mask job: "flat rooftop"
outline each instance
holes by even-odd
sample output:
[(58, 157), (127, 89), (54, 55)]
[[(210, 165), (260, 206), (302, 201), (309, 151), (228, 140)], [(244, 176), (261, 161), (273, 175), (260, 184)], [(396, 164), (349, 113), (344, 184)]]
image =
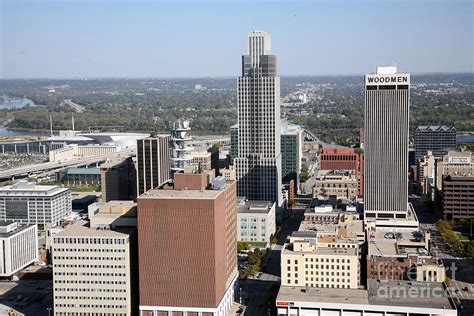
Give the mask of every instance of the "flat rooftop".
[(274, 203), (267, 201), (240, 201), (240, 203), (237, 208), (237, 212), (240, 213), (262, 213), (260, 214), (268, 213), (271, 209), (273, 207)]
[[(22, 224), (24, 225), (17, 224), (17, 226), (14, 230), (4, 233), (0, 233), (0, 238), (7, 238), (17, 234), (33, 226), (35, 224), (27, 224), (29, 225)], [(14, 223), (15, 222), (11, 222), (1, 221), (0, 223), (0, 227), (5, 228), (10, 225)]]
[(69, 188), (62, 188), (58, 186), (54, 185), (38, 185), (34, 182), (21, 181), (14, 184), (4, 187), (0, 187), (0, 195), (30, 196), (41, 195), (52, 196), (69, 190)]
[(144, 193), (144, 194), (140, 195), (138, 199), (199, 199), (214, 199), (221, 194), (224, 190), (214, 190), (210, 189), (200, 190), (185, 190), (163, 189), (154, 189)]
[[(377, 231), (369, 234), (368, 247), (368, 256), (405, 256), (410, 253), (417, 254), (417, 248), (424, 248), (425, 246), (423, 234), (415, 230), (410, 231), (398, 231), (394, 232), (382, 231)], [(392, 236), (397, 238), (389, 238)]]
[[(368, 290), (362, 289), (344, 289), (322, 288), (313, 288), (286, 286), (281, 286), (276, 301), (279, 302), (298, 302), (317, 303), (352, 304), (379, 306), (399, 306), (428, 309), (456, 310), (450, 299), (441, 289), (443, 288), (441, 283), (433, 283), (425, 282), (422, 284), (414, 284), (408, 281), (400, 281), (378, 282), (375, 280), (369, 280)], [(406, 294), (410, 291), (418, 293), (420, 295)]]
[(356, 289), (343, 289), (321, 288), (311, 288), (287, 286), (281, 286), (276, 300), (277, 302), (281, 301), (288, 302), (307, 302), (330, 303), (363, 304), (369, 304), (368, 295), (368, 291)]
[(108, 229), (104, 229), (90, 228), (89, 221), (81, 220), (68, 227), (56, 234), (57, 237), (123, 237), (130, 234), (137, 229), (133, 227), (119, 227), (113, 230)]
[(285, 253), (290, 254), (300, 254), (302, 253), (307, 254), (320, 255), (343, 256), (358, 256), (358, 249), (356, 248), (338, 248), (326, 247), (316, 248), (315, 250), (311, 251), (293, 251), (293, 245), (291, 244), (286, 244), (283, 250)]
[[(424, 282), (420, 283), (411, 281), (389, 281), (379, 282), (369, 279), (368, 282), (368, 293), (369, 303), (372, 305), (380, 305), (403, 306), (423, 308), (450, 309), (455, 309), (450, 299), (445, 292), (439, 290), (444, 288), (442, 283), (432, 282)], [(421, 293), (418, 295), (404, 295), (410, 291)], [(380, 293), (386, 294), (381, 296)]]

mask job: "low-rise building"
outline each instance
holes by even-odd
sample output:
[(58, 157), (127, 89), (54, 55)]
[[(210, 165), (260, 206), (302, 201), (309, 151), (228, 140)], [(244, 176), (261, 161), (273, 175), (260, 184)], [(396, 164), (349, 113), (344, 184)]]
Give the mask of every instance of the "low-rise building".
[(237, 237), (238, 241), (259, 242), (265, 242), (270, 243), (272, 237), (275, 233), (276, 229), (276, 203), (261, 201), (249, 201), (244, 198), (239, 198), (237, 205)]
[(461, 152), (451, 151), (443, 156), (442, 160), (436, 160), (436, 174), (435, 185), (438, 190), (442, 190), (443, 181), (443, 177), (450, 175), (457, 176), (474, 176), (474, 161), (472, 152)]
[(220, 174), (225, 177), (227, 181), (235, 181), (236, 179), (236, 173), (235, 166), (233, 165), (229, 165), (228, 168), (222, 169), (220, 169)]
[(448, 175), (443, 178), (442, 190), (441, 197), (444, 215), (447, 220), (451, 220), (470, 219), (474, 218), (474, 176), (462, 176)]
[(64, 147), (56, 150), (49, 151), (49, 161), (52, 162), (61, 161), (80, 158), (97, 156), (115, 153), (121, 150), (121, 147), (117, 145), (105, 145), (93, 144), (87, 145), (69, 144)]
[(445, 270), (442, 262), (434, 257), (430, 253), (430, 234), (428, 230), (423, 232), (418, 230), (406, 231), (390, 231), (368, 231), (369, 239), (367, 261), (367, 278), (380, 281), (398, 281), (407, 280), (425, 282), (443, 282), (445, 279)]
[(0, 247), (0, 277), (10, 277), (24, 268), (38, 260), (38, 233), (36, 225), (20, 225), (16, 222), (0, 222), (0, 243), (3, 247)]
[(434, 282), (417, 284), (415, 282), (403, 281), (380, 282), (369, 280), (367, 289), (314, 288), (302, 286), (281, 286), (276, 301), (278, 315), (289, 315), (298, 316), (307, 315), (330, 316), (336, 315), (341, 316), (385, 316), (389, 315), (406, 316), (416, 315), (425, 316), (456, 316), (457, 312), (454, 300), (446, 290), (443, 284)]
[(316, 177), (315, 185), (313, 189), (313, 197), (320, 199), (326, 199), (329, 197), (334, 196), (336, 199), (341, 198), (345, 198), (350, 200), (354, 200), (357, 196), (358, 188), (357, 179), (355, 173), (347, 170), (320, 170)]
[(291, 234), (289, 243), (285, 244), (281, 254), (281, 286), (294, 286), (326, 288), (356, 289), (361, 286), (360, 272), (361, 266), (360, 262), (365, 244), (365, 235), (363, 221), (358, 219), (357, 213), (333, 211), (331, 206), (324, 208), (325, 214), (333, 214), (330, 220), (321, 221), (309, 212), (305, 212), (305, 219), (300, 225), (299, 229)]
[(63, 218), (71, 213), (72, 207), (70, 189), (52, 185), (37, 185), (33, 182), (21, 181), (12, 185), (0, 188), (0, 221), (17, 222), (21, 224), (37, 224), (40, 231), (44, 231), (46, 226), (54, 226), (60, 223)]
[(57, 233), (53, 236), (53, 245), (54, 314), (59, 316), (80, 315), (136, 315), (138, 311), (138, 265), (136, 215), (136, 204), (128, 201), (111, 201), (105, 204), (93, 204), (89, 209), (89, 221), (81, 220)]

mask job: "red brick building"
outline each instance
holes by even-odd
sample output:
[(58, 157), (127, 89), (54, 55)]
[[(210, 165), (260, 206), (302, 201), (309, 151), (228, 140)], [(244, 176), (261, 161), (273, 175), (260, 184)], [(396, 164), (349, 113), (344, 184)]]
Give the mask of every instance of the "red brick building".
[(325, 148), (321, 154), (320, 161), (320, 170), (352, 170), (356, 171), (356, 175), (358, 184), (358, 196), (361, 197), (363, 196), (363, 175), (364, 155), (362, 152), (358, 153), (352, 148), (340, 147), (335, 148)]
[(211, 188), (207, 174), (175, 174), (174, 187), (151, 190), (138, 198), (138, 226), (140, 282), (140, 307), (141, 315), (181, 315), (192, 315), (213, 316), (229, 310), (233, 299), (235, 282), (238, 275), (237, 266), (237, 219), (236, 184), (232, 181), (226, 182), (224, 178), (216, 179)]

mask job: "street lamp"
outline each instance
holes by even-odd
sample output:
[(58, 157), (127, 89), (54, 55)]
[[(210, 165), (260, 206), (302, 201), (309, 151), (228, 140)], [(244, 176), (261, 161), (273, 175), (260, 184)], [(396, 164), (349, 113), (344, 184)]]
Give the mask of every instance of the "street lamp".
[(48, 312), (48, 316), (51, 316), (51, 312), (52, 308), (48, 307), (50, 308), (46, 308), (46, 309)]

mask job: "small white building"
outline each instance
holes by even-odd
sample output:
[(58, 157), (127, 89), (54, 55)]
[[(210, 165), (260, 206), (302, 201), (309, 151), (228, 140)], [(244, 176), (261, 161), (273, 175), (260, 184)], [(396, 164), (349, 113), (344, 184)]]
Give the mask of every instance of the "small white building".
[(40, 231), (46, 230), (46, 226), (54, 226), (59, 224), (63, 218), (71, 213), (72, 207), (71, 192), (69, 188), (64, 188), (54, 185), (37, 185), (33, 182), (20, 181), (18, 183), (0, 188), (0, 221), (15, 222), (22, 224), (37, 224)]
[(0, 248), (0, 277), (9, 277), (38, 260), (38, 238), (37, 225), (24, 225), (20, 226), (17, 222), (0, 222), (0, 245), (3, 245)]
[(276, 221), (275, 217), (276, 209), (276, 204), (271, 202), (261, 201), (249, 201), (244, 198), (238, 198), (237, 203), (237, 241), (258, 242), (265, 242), (269, 243), (276, 230)]

